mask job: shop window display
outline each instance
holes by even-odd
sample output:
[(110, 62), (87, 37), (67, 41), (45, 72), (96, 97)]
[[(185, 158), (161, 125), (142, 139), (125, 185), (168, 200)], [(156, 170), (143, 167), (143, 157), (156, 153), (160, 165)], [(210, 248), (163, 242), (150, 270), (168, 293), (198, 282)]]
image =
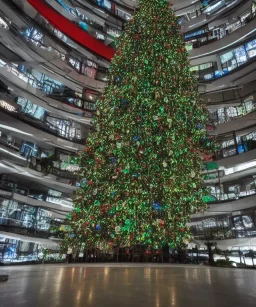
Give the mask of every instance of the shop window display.
[(241, 216), (238, 216), (233, 218), (234, 226), (236, 230), (240, 230), (249, 229), (254, 227), (253, 217), (249, 215), (245, 215)]
[(255, 110), (256, 105), (254, 101), (254, 97), (251, 95), (245, 99), (243, 103), (239, 106), (234, 107), (218, 108), (215, 112), (211, 113), (211, 117), (213, 121), (217, 124), (219, 124), (227, 122), (238, 117), (243, 116)]
[(226, 72), (230, 71), (236, 68), (237, 67), (237, 63), (234, 52), (232, 51), (230, 51), (220, 56), (220, 60), (222, 65), (223, 71)]
[(202, 34), (205, 33), (205, 29), (203, 29), (190, 33), (184, 35), (185, 39), (191, 38)]
[(31, 116), (42, 121), (44, 120), (46, 110), (43, 108), (34, 104), (26, 99), (21, 97), (18, 97), (17, 100), (17, 104), (19, 104), (22, 108), (22, 112)]
[(75, 127), (75, 123), (69, 120), (58, 118), (51, 116), (47, 116), (46, 121), (50, 128), (56, 131), (58, 135), (62, 136), (66, 138), (72, 139), (76, 138), (77, 139), (81, 139), (81, 129), (77, 127)]
[(96, 78), (96, 76), (98, 69), (98, 65), (95, 63), (87, 59), (81, 61), (72, 57), (69, 57), (68, 61), (70, 65), (76, 69), (79, 73), (87, 76), (94, 79)]
[(105, 9), (111, 10), (111, 2), (108, 0), (97, 0), (97, 4), (102, 7), (107, 8)]
[(48, 211), (41, 208), (38, 208), (38, 210), (36, 216), (36, 226), (38, 230), (45, 231), (49, 230), (51, 225), (51, 218), (52, 214)]
[(130, 20), (131, 18), (131, 14), (128, 13), (124, 11), (119, 8), (116, 8), (116, 15), (124, 19), (125, 20)]
[(50, 228), (51, 218), (52, 214), (51, 212), (41, 208), (37, 208), (29, 205), (19, 203), (16, 201), (5, 199), (1, 201), (0, 210), (0, 225), (4, 225), (9, 226), (25, 228), (31, 228), (44, 231), (48, 231)]
[(255, 108), (254, 97), (252, 96), (248, 97), (244, 102), (244, 106), (246, 110), (246, 113), (248, 113), (252, 112)]
[(238, 67), (239, 66), (245, 63), (248, 59), (247, 60), (247, 55), (245, 49), (245, 47), (243, 46), (241, 46), (239, 47), (235, 49), (234, 48), (234, 52), (236, 59)]
[(248, 54), (248, 57), (251, 58), (255, 56), (256, 56), (256, 39), (253, 40), (245, 44), (245, 48)]

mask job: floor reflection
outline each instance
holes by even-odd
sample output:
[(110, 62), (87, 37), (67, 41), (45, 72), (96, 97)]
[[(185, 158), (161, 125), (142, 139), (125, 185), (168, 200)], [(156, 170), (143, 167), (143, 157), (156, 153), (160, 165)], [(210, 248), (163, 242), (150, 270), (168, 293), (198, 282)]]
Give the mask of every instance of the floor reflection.
[(214, 268), (195, 266), (177, 266), (173, 265), (156, 267), (130, 265), (111, 267), (106, 265), (98, 266), (45, 265), (40, 266), (9, 267), (4, 269), (10, 276), (8, 283), (2, 283), (0, 289), (0, 306), (48, 307), (57, 306), (64, 307), (77, 306), (113, 307), (117, 306), (132, 307), (166, 307), (170, 306), (185, 307), (189, 306), (206, 307), (255, 306), (256, 295), (254, 288), (256, 281), (256, 271), (252, 270)]

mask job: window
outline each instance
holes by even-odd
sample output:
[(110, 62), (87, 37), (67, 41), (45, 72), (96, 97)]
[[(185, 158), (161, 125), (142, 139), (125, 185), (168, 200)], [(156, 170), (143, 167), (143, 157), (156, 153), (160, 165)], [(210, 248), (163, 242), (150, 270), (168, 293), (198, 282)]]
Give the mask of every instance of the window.
[(235, 107), (229, 107), (227, 108), (226, 109), (226, 110), (228, 118), (230, 118), (237, 117), (238, 115), (237, 108)]
[(236, 230), (240, 230), (249, 229), (254, 227), (253, 217), (249, 215), (244, 215), (242, 216), (238, 216), (233, 218), (234, 224)]
[(108, 27), (107, 30), (107, 34), (108, 34), (113, 37), (119, 37), (121, 35), (121, 31), (118, 30), (114, 28), (110, 27)]
[(199, 79), (199, 66), (197, 65), (198, 66), (194, 66), (190, 67), (190, 70), (192, 74), (195, 78)]
[(219, 123), (225, 123), (226, 119), (225, 112), (225, 108), (219, 108), (217, 111), (218, 124)]
[(251, 58), (255, 56), (256, 56), (256, 39), (253, 40), (245, 44), (245, 48), (248, 54), (249, 58)]
[(87, 23), (83, 21), (79, 21), (78, 25), (79, 23), (79, 27), (81, 27), (84, 31), (88, 32), (88, 24)]
[(8, 28), (8, 24), (3, 20), (4, 19), (0, 17), (0, 27), (5, 28), (3, 29), (7, 29)]
[(116, 8), (116, 14), (125, 20), (130, 20), (131, 18), (131, 14), (128, 14), (130, 13), (124, 11), (119, 8)]
[(71, 98), (67, 98), (68, 103), (76, 106), (82, 108), (83, 106), (83, 101), (81, 99)]
[(222, 144), (222, 148), (226, 148), (235, 144), (235, 142), (233, 138), (232, 140), (224, 141)]
[(97, 69), (93, 67), (91, 67), (87, 65), (84, 63), (83, 62), (82, 67), (81, 73), (91, 78), (95, 79), (97, 73)]
[(99, 95), (93, 92), (87, 90), (85, 93), (85, 99), (92, 102), (96, 102), (98, 98)]
[(22, 109), (21, 109), (23, 113), (30, 115), (30, 116), (42, 121), (44, 120), (44, 118), (46, 110), (43, 108), (34, 104), (26, 99), (21, 97), (18, 97), (17, 102), (17, 104), (21, 105)]
[(62, 194), (63, 193), (58, 191), (51, 189), (48, 190), (48, 195), (54, 196), (57, 197), (61, 197)]
[(201, 30), (199, 30), (195, 32), (190, 33), (185, 35), (185, 39), (200, 35), (206, 32), (205, 31), (204, 29)]
[(230, 71), (236, 68), (237, 66), (236, 57), (235, 59), (235, 55), (232, 50), (220, 56), (221, 64), (222, 62), (222, 67), (224, 72)]
[(28, 252), (30, 248), (30, 242), (25, 241), (21, 241), (19, 247), (19, 251), (22, 252)]
[(208, 63), (205, 63), (200, 65), (199, 68), (200, 70), (204, 70), (209, 68), (212, 67), (213, 67), (213, 66), (212, 62)]
[(38, 208), (37, 214), (36, 217), (36, 228), (39, 230), (45, 231), (50, 229), (51, 219), (52, 214), (48, 211), (41, 208)]
[(108, 0), (97, 0), (97, 4), (102, 7), (107, 8), (105, 9), (111, 10), (111, 2)]
[(242, 65), (243, 64), (247, 61), (247, 55), (245, 49), (245, 47), (243, 46), (241, 46), (239, 47), (235, 49), (234, 48), (234, 52), (237, 62), (238, 66)]
[(249, 97), (245, 99), (244, 104), (245, 110), (246, 108), (246, 113), (248, 113), (252, 112), (255, 108), (254, 100), (253, 96), (249, 96)]
[(28, 159), (32, 156), (34, 157), (38, 157), (39, 156), (39, 152), (38, 147), (36, 144), (25, 141), (24, 140), (20, 149), (20, 151), (21, 155)]
[(50, 128), (50, 129), (54, 130), (57, 134), (63, 137), (70, 139), (81, 139), (81, 133), (80, 124), (77, 128), (75, 123), (69, 120), (58, 118), (51, 116), (47, 116), (47, 117), (46, 121)]

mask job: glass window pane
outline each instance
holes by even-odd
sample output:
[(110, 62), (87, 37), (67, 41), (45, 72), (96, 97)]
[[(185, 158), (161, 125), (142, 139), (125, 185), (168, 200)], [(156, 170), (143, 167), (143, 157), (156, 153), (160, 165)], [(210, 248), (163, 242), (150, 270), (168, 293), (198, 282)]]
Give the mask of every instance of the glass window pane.
[(230, 71), (237, 67), (237, 63), (234, 52), (232, 51), (229, 52), (220, 56), (220, 59), (223, 67), (223, 71), (225, 72)]
[(248, 53), (249, 58), (251, 58), (255, 56), (256, 56), (256, 39), (253, 40), (245, 44), (245, 48)]
[(235, 54), (238, 66), (244, 64), (247, 60), (247, 56), (244, 46), (241, 46), (235, 49), (234, 50), (234, 54)]

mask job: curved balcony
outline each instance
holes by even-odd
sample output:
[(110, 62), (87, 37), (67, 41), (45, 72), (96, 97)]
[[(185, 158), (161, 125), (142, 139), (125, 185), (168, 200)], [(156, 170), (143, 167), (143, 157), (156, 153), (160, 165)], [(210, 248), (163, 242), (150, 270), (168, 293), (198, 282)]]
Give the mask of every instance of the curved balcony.
[(90, 0), (86, 1), (80, 0), (76, 0), (73, 2), (77, 5), (76, 8), (79, 8), (84, 15), (88, 15), (88, 11), (93, 13), (92, 19), (96, 17), (104, 19), (113, 26), (117, 25), (122, 27), (123, 23), (131, 18), (131, 16), (134, 11), (136, 4), (127, 0), (121, 2), (117, 1), (100, 1)]
[(221, 204), (210, 204), (207, 212), (193, 215), (191, 223), (189, 223), (192, 232), (196, 240), (227, 240), (230, 242), (218, 242), (218, 247), (220, 247), (219, 245), (231, 244), (230, 248), (236, 245), (236, 244), (241, 245), (246, 242), (251, 245), (246, 238), (251, 238), (256, 237), (256, 224), (255, 215), (256, 211), (255, 202), (255, 196), (250, 196), (243, 199), (239, 199), (232, 201), (228, 201)]
[(60, 190), (71, 193), (77, 190), (77, 185), (79, 184), (75, 181), (71, 181), (68, 179), (64, 179), (55, 175), (50, 175), (52, 174), (45, 175), (44, 173), (37, 171), (32, 170), (31, 168), (25, 167), (20, 166), (8, 160), (4, 160), (0, 161), (0, 168), (3, 174), (13, 175), (14, 174), (20, 178), (24, 177), (27, 180), (32, 180), (37, 183), (41, 185), (43, 185), (56, 190)]
[[(71, 162), (71, 155), (67, 154), (65, 156), (62, 152), (61, 156), (62, 160), (61, 161), (57, 154), (51, 154), (54, 150), (54, 148), (49, 148), (49, 145), (44, 144), (48, 149), (44, 149), (37, 144), (32, 142), (21, 140), (14, 136), (11, 132), (5, 132), (0, 128), (1, 135), (0, 138), (0, 155), (2, 159), (7, 159), (11, 162), (24, 167), (28, 167), (31, 169), (41, 173), (42, 175), (55, 177), (70, 184), (76, 185), (79, 177), (75, 174), (80, 170), (79, 166)], [(59, 152), (58, 148), (55, 152)]]
[[(245, 62), (236, 66), (236, 67), (229, 70), (225, 68), (220, 70), (216, 69), (214, 65), (209, 69), (205, 71), (200, 71), (199, 85), (199, 90), (201, 93), (205, 93), (217, 91), (222, 91), (231, 87), (234, 88), (256, 80), (255, 74), (256, 66), (256, 57), (254, 56), (249, 59), (247, 58)], [(216, 59), (219, 57), (215, 55), (209, 57)], [(191, 69), (194, 69), (194, 65)], [(205, 63), (201, 65), (206, 65)]]
[[(222, 123), (229, 122), (234, 116), (236, 117), (241, 115), (250, 113), (253, 108), (254, 111), (254, 107), (253, 107), (256, 95), (255, 87), (256, 83), (254, 82), (249, 82), (240, 87), (231, 87), (226, 90), (219, 90), (206, 93), (201, 95), (204, 101), (207, 108), (212, 115), (211, 119), (213, 120), (216, 125)], [(229, 112), (228, 109), (228, 108), (236, 107), (237, 113), (233, 114), (235, 112)], [(224, 112), (220, 111), (220, 114), (217, 114), (217, 110), (226, 108)], [(250, 100), (251, 102), (251, 108), (250, 108)], [(240, 110), (241, 108), (241, 114), (239, 110)]]
[(112, 27), (112, 35), (109, 34), (111, 29), (107, 28), (105, 23), (103, 27), (102, 24), (96, 22), (92, 19), (90, 19), (85, 15), (81, 14), (79, 6), (76, 10), (68, 5), (62, 0), (45, 0), (53, 9), (57, 11), (63, 16), (69, 20), (77, 25), (85, 31), (106, 45), (108, 45), (115, 49), (114, 42), (115, 39), (120, 36), (121, 32), (120, 30), (114, 29)]
[(63, 16), (54, 10), (49, 6), (42, 0), (28, 0), (28, 3), (36, 10), (53, 25), (57, 29), (83, 46), (87, 49), (96, 54), (108, 60), (112, 58), (114, 54), (114, 50), (100, 42), (89, 34), (80, 28)]
[(29, 234), (29, 236), (22, 234), (15, 233), (11, 233), (6, 231), (0, 231), (1, 241), (0, 242), (1, 246), (0, 261), (2, 263), (23, 263), (38, 262), (39, 258), (38, 256), (39, 252), (39, 247), (46, 247), (55, 252), (59, 249), (59, 244), (50, 239), (41, 238), (34, 236), (34, 237)]
[(0, 112), (0, 120), (1, 118), (0, 128), (17, 134), (31, 137), (38, 142), (44, 142), (50, 146), (59, 147), (67, 150), (74, 151), (84, 150), (83, 149), (85, 143), (85, 139), (81, 138), (77, 139), (76, 136), (72, 139), (74, 140), (61, 136), (60, 130), (56, 132), (56, 129), (51, 129), (48, 125), (44, 124), (39, 121), (27, 116), (13, 112)]
[[(3, 43), (16, 52), (16, 54), (23, 58), (26, 61), (20, 60), (19, 63), (24, 62), (23, 65), (31, 69), (32, 68), (54, 79), (56, 79), (67, 86), (76, 90), (78, 89), (82, 90), (84, 86), (88, 87), (95, 90), (100, 91), (104, 88), (105, 84), (107, 68), (99, 67), (96, 63), (82, 57), (81, 60), (76, 59), (70, 54), (64, 54), (51, 47), (47, 47), (44, 43), (43, 35), (37, 29), (28, 29), (23, 36), (19, 37), (15, 36), (9, 31), (0, 28), (0, 36)], [(8, 59), (8, 54), (6, 56)]]
[[(79, 57), (83, 64), (87, 67), (95, 67), (100, 71), (91, 75), (90, 68), (82, 72), (77, 71), (85, 76), (101, 81), (106, 81), (102, 76), (102, 68), (108, 67), (109, 63), (93, 55), (67, 37), (48, 23), (43, 17), (39, 18), (38, 13), (29, 17), (32, 10), (30, 5), (24, 2), (24, 6), (20, 7), (20, 9), (24, 9), (27, 15), (25, 20), (20, 18), (21, 12), (17, 8), (10, 6), (12, 2), (4, 2), (2, 0), (1, 18), (7, 21), (8, 27), (0, 29), (0, 33), (2, 33), (3, 44), (8, 46), (17, 53), (22, 54), (22, 58), (27, 61), (32, 63), (35, 61), (44, 63), (54, 59), (58, 61), (59, 59), (68, 65), (68, 58), (74, 53), (75, 57)], [(55, 69), (57, 68), (53, 61), (53, 64), (49, 64), (51, 68)], [(17, 47), (17, 43), (22, 45), (22, 48)], [(74, 52), (70, 54), (70, 49), (74, 50)], [(70, 66), (66, 72), (67, 74), (70, 70)], [(29, 10), (26, 10), (27, 6), (29, 6)], [(30, 55), (34, 56), (31, 59)]]
[[(61, 103), (60, 99), (55, 100), (49, 97), (54, 97), (52, 93), (56, 95), (61, 96), (68, 90), (66, 89), (58, 83), (46, 77), (44, 81), (40, 81), (32, 75), (21, 71), (9, 65), (0, 63), (0, 77), (3, 82), (9, 87), (13, 89), (13, 96), (20, 97), (20, 96), (29, 101), (31, 101), (53, 114), (71, 119), (82, 124), (86, 124), (90, 126), (91, 124), (92, 111), (94, 111), (93, 106), (95, 106), (94, 102), (87, 100), (89, 107), (87, 104), (83, 105), (85, 109), (81, 107), (74, 105), (72, 100), (66, 100), (65, 104)], [(74, 91), (69, 90), (70, 96), (66, 98), (73, 98), (73, 100), (79, 100)], [(87, 108), (89, 108), (91, 112), (87, 112)], [(77, 93), (81, 96), (83, 94)]]
[[(230, 120), (224, 123), (217, 125), (216, 129), (214, 132), (218, 135), (227, 133), (231, 131), (235, 131), (248, 128), (248, 127), (255, 126), (256, 124), (256, 112), (254, 111), (251, 112), (253, 113), (246, 114), (248, 115), (234, 117), (233, 120)], [(254, 110), (255, 110), (256, 106), (256, 103), (254, 106)]]
[(2, 197), (0, 207), (0, 236), (3, 237), (3, 232), (7, 232), (10, 235), (28, 235), (32, 238), (42, 238), (46, 239), (52, 237), (53, 231), (51, 228), (54, 227), (58, 228), (63, 227), (66, 223), (65, 218), (65, 214), (57, 214), (50, 210), (45, 209), (41, 207), (35, 207), (30, 205), (5, 198)]
[[(216, 34), (216, 36), (212, 36), (214, 32), (214, 29), (207, 33), (201, 38), (202, 42), (197, 41), (193, 43), (193, 49), (189, 51), (189, 56), (191, 60), (202, 57), (217, 53), (221, 51), (247, 39), (255, 34), (256, 30), (256, 14), (252, 14), (251, 17), (250, 21), (249, 21), (239, 28), (235, 30), (230, 34), (227, 32), (227, 35), (221, 37), (220, 34)], [(227, 31), (229, 30), (224, 30)], [(205, 41), (204, 39), (205, 36)]]
[(224, 15), (230, 11), (233, 11), (234, 14), (237, 14), (236, 10), (242, 7), (243, 7), (243, 11), (247, 5), (247, 1), (241, 0), (226, 0), (218, 1), (220, 0), (216, 1), (213, 1), (213, 3), (210, 3), (207, 7), (202, 10), (200, 10), (200, 15), (198, 16), (194, 16), (197, 18), (194, 18), (186, 23), (182, 26), (182, 31), (186, 33), (192, 30), (203, 26)]

